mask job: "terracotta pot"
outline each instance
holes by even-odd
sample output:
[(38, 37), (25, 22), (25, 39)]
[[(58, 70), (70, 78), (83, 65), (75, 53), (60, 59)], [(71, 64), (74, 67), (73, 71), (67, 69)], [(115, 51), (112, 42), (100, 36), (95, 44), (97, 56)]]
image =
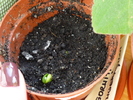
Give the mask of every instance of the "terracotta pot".
[[(4, 54), (0, 56), (0, 61), (6, 61), (10, 60), (11, 61), (16, 61), (14, 62), (19, 63), (18, 60), (18, 55), (20, 51), (19, 49), (26, 35), (33, 30), (34, 27), (38, 25), (37, 24), (53, 16), (59, 12), (56, 10), (52, 10), (48, 12), (41, 14), (40, 13), (35, 11), (34, 9), (35, 5), (39, 11), (40, 9), (40, 12), (42, 8), (48, 7), (52, 7), (58, 4), (55, 2), (51, 2), (48, 0), (20, 0), (12, 7), (4, 18), (1, 24), (0, 29), (0, 43), (2, 48), (6, 49), (6, 51), (2, 51)], [(47, 94), (42, 94), (36, 93), (32, 91), (28, 90), (27, 91), (32, 99), (33, 100), (79, 100), (86, 97), (94, 86), (107, 74), (115, 60), (119, 52), (120, 36), (107, 35), (105, 40), (108, 47), (108, 55), (106, 63), (101, 73), (90, 83), (84, 88), (71, 93), (61, 94), (51, 94), (53, 95)], [(74, 2), (75, 3), (71, 3), (80, 11), (84, 11), (87, 14), (91, 14), (91, 7), (93, 3), (92, 0), (83, 0), (82, 2), (87, 4), (85, 5), (79, 5), (81, 4)], [(64, 8), (71, 4), (70, 3), (70, 2), (65, 1), (61, 1), (64, 6)], [(6, 55), (8, 57), (2, 57)], [(37, 16), (35, 16), (36, 13)], [(48, 8), (51, 9), (53, 8)], [(33, 15), (34, 12), (34, 16)]]
[(131, 47), (132, 59), (133, 57), (133, 33), (131, 36)]
[[(133, 78), (132, 80), (133, 74), (133, 61), (132, 61), (130, 66), (128, 78), (128, 83), (127, 87), (128, 85), (128, 89), (129, 99), (132, 100), (133, 100)], [(131, 36), (131, 47), (132, 59), (133, 57), (133, 33)]]
[(127, 81), (128, 85), (127, 83), (128, 89), (129, 99), (132, 100), (133, 100), (133, 78), (132, 80), (133, 74), (133, 61), (130, 66), (128, 78), (128, 83)]

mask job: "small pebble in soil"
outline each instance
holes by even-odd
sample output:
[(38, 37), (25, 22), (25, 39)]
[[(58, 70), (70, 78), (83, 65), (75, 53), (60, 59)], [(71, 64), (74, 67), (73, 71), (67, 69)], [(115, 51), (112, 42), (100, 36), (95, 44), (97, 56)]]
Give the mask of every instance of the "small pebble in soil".
[(32, 55), (25, 51), (23, 51), (22, 54), (27, 60), (33, 60), (34, 58)]

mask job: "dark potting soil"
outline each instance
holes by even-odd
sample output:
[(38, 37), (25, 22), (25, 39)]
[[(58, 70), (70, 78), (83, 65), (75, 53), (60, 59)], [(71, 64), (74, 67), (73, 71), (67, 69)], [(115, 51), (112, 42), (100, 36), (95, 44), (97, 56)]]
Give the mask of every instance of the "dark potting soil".
[[(87, 20), (78, 16), (73, 15), (68, 13), (60, 12), (60, 13), (39, 24), (38, 25), (38, 26), (34, 28), (34, 30), (27, 35), (21, 47), (20, 56), (19, 54), (20, 69), (24, 75), (26, 82), (31, 87), (27, 89), (29, 89), (35, 91), (41, 91), (41, 93), (65, 93), (72, 92), (79, 89), (84, 87), (90, 82), (100, 73), (104, 66), (106, 61), (107, 49), (105, 41), (105, 36), (96, 34), (93, 32), (93, 28), (91, 26), (91, 20)], [(53, 81), (47, 84), (43, 84), (41, 80), (43, 75), (47, 73), (53, 74)]]

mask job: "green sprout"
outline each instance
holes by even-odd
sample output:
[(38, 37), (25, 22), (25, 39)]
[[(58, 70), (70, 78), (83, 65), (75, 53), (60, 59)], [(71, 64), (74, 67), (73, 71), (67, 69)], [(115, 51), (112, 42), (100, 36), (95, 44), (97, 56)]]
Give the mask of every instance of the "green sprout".
[(64, 52), (67, 54), (70, 52), (66, 51)]
[(48, 73), (44, 75), (43, 74), (42, 81), (45, 85), (46, 84), (52, 81), (53, 77), (52, 74), (48, 74)]

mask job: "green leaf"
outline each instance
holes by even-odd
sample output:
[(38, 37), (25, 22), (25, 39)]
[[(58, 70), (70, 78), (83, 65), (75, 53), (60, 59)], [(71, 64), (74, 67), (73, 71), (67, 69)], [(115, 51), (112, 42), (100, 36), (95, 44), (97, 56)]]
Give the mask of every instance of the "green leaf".
[(92, 26), (95, 32), (101, 34), (131, 34), (133, 31), (133, 0), (94, 0), (94, 4), (92, 8)]
[(0, 22), (6, 13), (10, 8), (11, 7), (12, 7), (15, 2), (19, 0), (0, 0)]

